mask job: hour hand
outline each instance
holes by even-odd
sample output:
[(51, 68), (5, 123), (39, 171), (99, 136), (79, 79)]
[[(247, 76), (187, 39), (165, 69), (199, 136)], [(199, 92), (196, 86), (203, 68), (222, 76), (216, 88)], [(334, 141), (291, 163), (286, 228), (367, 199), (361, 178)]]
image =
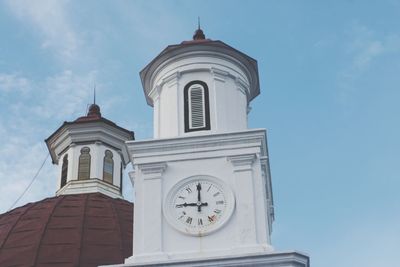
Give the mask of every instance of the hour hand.
[(186, 203), (186, 202), (182, 204), (178, 204), (174, 207), (179, 208), (190, 206), (197, 206), (197, 203)]

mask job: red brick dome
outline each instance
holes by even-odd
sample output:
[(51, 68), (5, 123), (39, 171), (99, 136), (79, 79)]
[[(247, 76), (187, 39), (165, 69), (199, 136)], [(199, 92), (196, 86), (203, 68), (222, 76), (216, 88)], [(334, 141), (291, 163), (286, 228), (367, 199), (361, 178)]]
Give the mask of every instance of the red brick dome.
[(125, 200), (112, 198), (99, 193), (90, 194), (66, 195), (49, 198), (34, 203), (30, 203), (0, 215), (0, 267), (20, 266), (73, 267), (71, 266), (89, 267), (101, 265), (123, 263), (124, 259), (132, 255), (132, 246), (133, 204)]

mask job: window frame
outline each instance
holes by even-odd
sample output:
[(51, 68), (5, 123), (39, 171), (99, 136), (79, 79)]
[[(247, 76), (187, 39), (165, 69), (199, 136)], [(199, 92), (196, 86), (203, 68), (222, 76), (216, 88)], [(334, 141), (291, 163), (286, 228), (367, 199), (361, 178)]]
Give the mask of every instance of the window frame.
[[(81, 151), (80, 157), (79, 155), (78, 168), (78, 180), (86, 180), (90, 179), (91, 160), (90, 149), (90, 148), (86, 146), (86, 147), (81, 148), (80, 153)], [(86, 154), (88, 155), (88, 177), (81, 177), (81, 169), (83, 162), (82, 164), (83, 156)], [(82, 151), (87, 148), (88, 149), (87, 153), (85, 153)]]
[(61, 170), (61, 179), (60, 188), (64, 187), (67, 183), (68, 171), (68, 154), (65, 154), (63, 158)]
[[(185, 85), (184, 90), (184, 122), (185, 132), (190, 132), (207, 130), (211, 129), (210, 125), (209, 96), (209, 92), (207, 84), (205, 82), (198, 80), (194, 80), (196, 81), (192, 81)], [(191, 89), (193, 85), (198, 85), (202, 88), (203, 102), (203, 108), (204, 127), (191, 127), (192, 114), (191, 105), (193, 104), (189, 101), (191, 100), (190, 93)]]
[[(103, 175), (102, 180), (107, 183), (112, 184), (113, 184), (114, 180), (114, 162), (113, 155), (112, 151), (108, 150), (105, 150), (103, 160)], [(105, 177), (106, 175), (104, 174), (110, 174), (110, 173), (106, 172), (106, 160), (109, 159), (111, 163), (111, 177), (111, 182), (106, 180)], [(108, 154), (107, 156), (108, 151), (110, 153), (110, 157), (108, 158), (107, 159)]]

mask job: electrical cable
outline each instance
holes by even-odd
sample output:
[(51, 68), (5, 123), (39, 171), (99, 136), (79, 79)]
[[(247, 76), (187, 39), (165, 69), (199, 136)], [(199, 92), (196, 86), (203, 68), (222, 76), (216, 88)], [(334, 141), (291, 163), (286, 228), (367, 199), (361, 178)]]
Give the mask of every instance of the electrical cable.
[(13, 208), (24, 195), (29, 189), (30, 187), (33, 183), (35, 181), (44, 165), (48, 158), (50, 154), (49, 152), (46, 156), (46, 157), (42, 163), (39, 169), (34, 176), (28, 185), (23, 192), (16, 200), (11, 206), (8, 210), (9, 211)]

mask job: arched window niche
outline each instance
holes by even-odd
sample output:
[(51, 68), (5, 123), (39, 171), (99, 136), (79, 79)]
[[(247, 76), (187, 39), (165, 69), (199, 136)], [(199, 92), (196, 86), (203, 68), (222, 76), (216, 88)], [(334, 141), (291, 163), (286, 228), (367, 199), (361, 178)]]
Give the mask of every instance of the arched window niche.
[(78, 176), (78, 180), (85, 180), (90, 178), (90, 162), (91, 164), (90, 148), (88, 147), (83, 147), (80, 152), (81, 152), (80, 156), (79, 157)]
[(110, 150), (106, 150), (105, 153), (103, 163), (103, 181), (107, 182), (108, 183), (113, 184), (113, 177), (114, 165), (113, 154)]
[(66, 154), (63, 158), (62, 166), (61, 171), (61, 183), (60, 188), (64, 187), (65, 186), (67, 182), (68, 168), (68, 154)]
[(210, 130), (210, 123), (209, 100), (209, 96), (208, 87), (206, 83), (202, 81), (192, 81), (187, 84), (184, 88), (184, 114), (185, 128), (185, 132), (188, 132), (204, 130)]

